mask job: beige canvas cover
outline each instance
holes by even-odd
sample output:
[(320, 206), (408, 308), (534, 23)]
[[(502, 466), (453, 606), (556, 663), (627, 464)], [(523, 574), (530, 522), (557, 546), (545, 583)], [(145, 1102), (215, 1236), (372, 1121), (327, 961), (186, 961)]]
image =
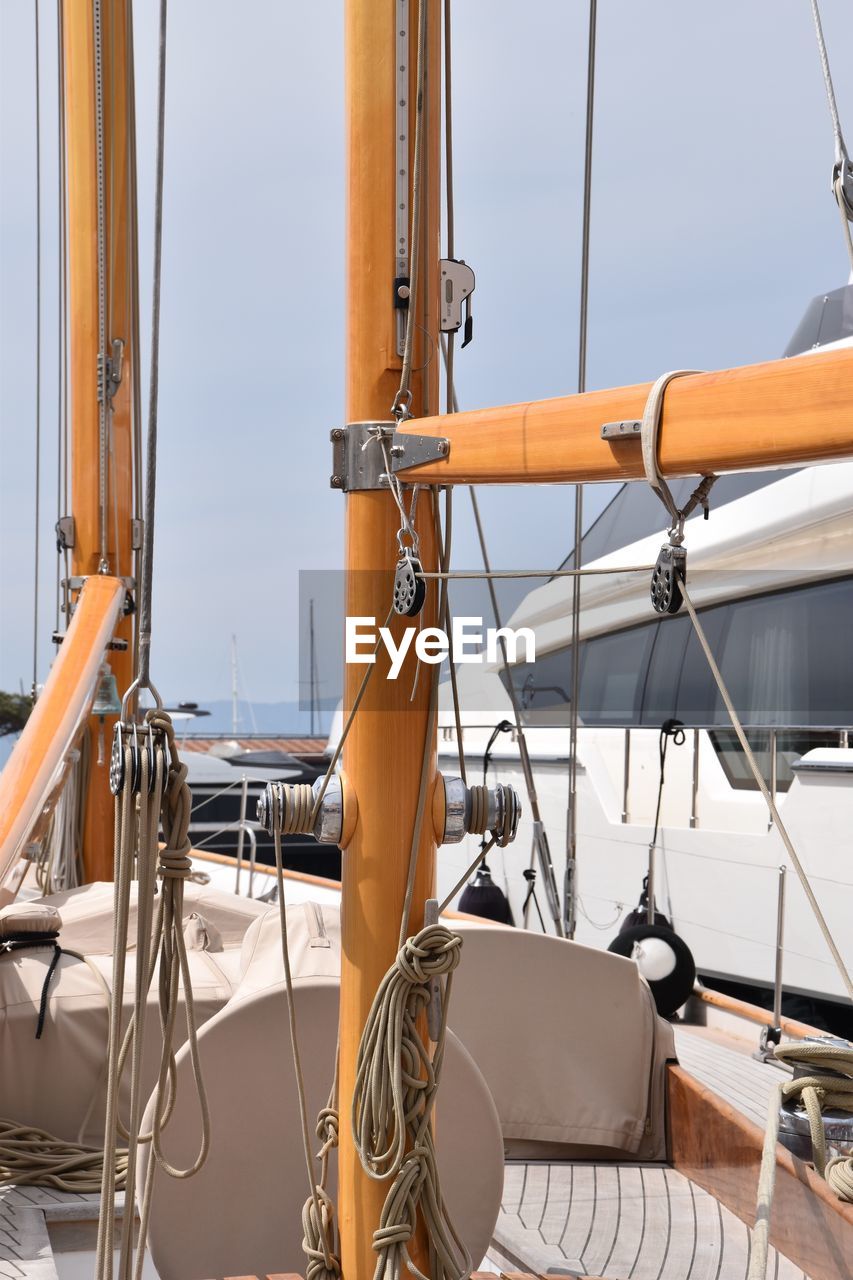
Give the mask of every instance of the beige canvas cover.
[[(211, 1144), (207, 1162), (195, 1177), (177, 1182), (160, 1175), (155, 1187), (149, 1246), (160, 1280), (204, 1280), (213, 1275), (305, 1273), (301, 1219), (307, 1186), (283, 984), (278, 908), (252, 927), (245, 943), (246, 972), (236, 996), (200, 1030), (199, 1050), (211, 1117)], [(448, 1038), (440, 1095), (438, 1160), (444, 1194), (453, 1220), (477, 1265), (488, 1247), (499, 1211), (503, 1184), (503, 1151), (500, 1124), (488, 1087), (470, 1055), (451, 1032)], [(333, 1071), (337, 1037), (340, 953), (337, 909), (306, 904), (287, 909), (291, 954), (295, 966), (294, 991), (300, 1050), (304, 1068), (309, 1116), (313, 1118), (327, 1102)], [(187, 1046), (178, 1054), (178, 1090), (187, 1102), (176, 1111), (164, 1135), (164, 1154), (177, 1163), (190, 1164), (198, 1149), (200, 1118), (192, 1093)], [(150, 1150), (140, 1149), (138, 1185), (143, 1185)], [(336, 1156), (332, 1158), (328, 1190), (334, 1199), (337, 1193)], [(152, 1111), (150, 1104), (142, 1126), (149, 1127)]]
[[(519, 929), (455, 920), (451, 923), (463, 938), (462, 959), (453, 979), (449, 1023), (480, 1067), (495, 1100), (509, 1155), (602, 1157), (629, 1154), (646, 1160), (665, 1157), (664, 1074), (666, 1060), (675, 1059), (673, 1028), (657, 1015), (650, 989), (633, 961), (573, 942)], [(338, 975), (340, 971), (340, 915), (338, 906), (303, 903), (287, 909), (292, 972)], [(247, 930), (242, 951), (242, 975), (235, 1001), (282, 978), (277, 907)]]
[[(42, 1038), (35, 1040), (38, 1011), (53, 949), (26, 949), (0, 955), (0, 1114), (21, 1123), (36, 1125), (64, 1139), (99, 1144), (103, 1138), (109, 990), (112, 979), (112, 885), (92, 885), (44, 900), (48, 906), (61, 910), (60, 945), (78, 951), (80, 942), (92, 948), (84, 960), (63, 953), (51, 981)], [(228, 1000), (239, 981), (241, 938), (248, 924), (267, 908), (205, 888), (188, 894), (185, 909), (186, 930), (191, 934), (188, 956), (198, 1021), (204, 1022)], [(148, 1005), (143, 1066), (144, 1090), (151, 1089), (157, 1072), (161, 1040), (155, 976)], [(136, 968), (136, 951), (128, 953), (124, 993), (124, 1025), (132, 1008)], [(215, 932), (231, 944), (219, 950), (201, 949)], [(176, 1021), (176, 1044), (182, 1044), (186, 1034), (182, 1007)], [(129, 1090), (129, 1070), (121, 1094), (122, 1113), (126, 1115)], [(203, 910), (218, 922), (207, 927)]]
[[(62, 919), (62, 945), (87, 955), (107, 955), (113, 953), (114, 885), (110, 882), (95, 882), (84, 886), (45, 897), (39, 901), (58, 910)], [(224, 948), (239, 947), (250, 923), (269, 910), (265, 904), (189, 881), (184, 884), (184, 919), (194, 912), (203, 916), (219, 933)], [(136, 947), (137, 887), (135, 881), (131, 886), (131, 897), (128, 930), (128, 948), (132, 951)]]

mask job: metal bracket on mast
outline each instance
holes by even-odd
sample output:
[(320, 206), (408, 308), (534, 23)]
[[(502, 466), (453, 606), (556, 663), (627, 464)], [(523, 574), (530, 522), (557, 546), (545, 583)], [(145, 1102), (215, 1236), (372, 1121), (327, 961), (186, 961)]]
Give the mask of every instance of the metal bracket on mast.
[(439, 297), (440, 319), (440, 328), (442, 332), (456, 332), (463, 326), (463, 309), (465, 316), (462, 349), (471, 342), (473, 335), (473, 319), (471, 311), (471, 296), (475, 287), (475, 276), (473, 270), (463, 260), (449, 259), (442, 259), (439, 264), (441, 275)]
[[(392, 474), (449, 457), (450, 443), (446, 437), (423, 436), (409, 433), (397, 434), (397, 421), (370, 421), (350, 424), (344, 428), (334, 428), (330, 434), (333, 450), (333, 466), (330, 481), (330, 487), (347, 492), (387, 489), (389, 485), (386, 462), (386, 451), (391, 460)], [(381, 447), (382, 442), (386, 442), (387, 450)]]
[(99, 402), (110, 402), (115, 395), (121, 382), (123, 370), (124, 344), (123, 339), (113, 339), (110, 345), (110, 354), (98, 353), (98, 396)]

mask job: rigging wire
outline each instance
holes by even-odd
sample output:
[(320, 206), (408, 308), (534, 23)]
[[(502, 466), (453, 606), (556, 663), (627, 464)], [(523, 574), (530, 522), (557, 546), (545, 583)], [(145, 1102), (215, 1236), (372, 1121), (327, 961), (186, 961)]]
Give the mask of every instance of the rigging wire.
[(834, 138), (834, 161), (832, 187), (840, 212), (845, 242), (853, 273), (853, 235), (850, 224), (853, 219), (853, 205), (847, 193), (847, 182), (853, 180), (853, 170), (844, 140), (820, 13), (818, 0), (811, 0), (811, 4), (820, 61), (823, 75)]
[[(545, 879), (545, 887), (557, 936), (565, 936), (563, 920), (560, 913), (559, 900), (547, 836), (542, 821), (534, 775), (528, 750), (517, 692), (513, 681), (504, 635), (498, 635), (506, 679), (506, 689), (511, 703), (516, 730), (519, 752), (534, 828), (534, 840)], [(491, 575), (491, 567), (475, 487), (470, 485), (469, 491), (482, 558), (487, 573)], [(491, 576), (487, 579), (493, 614), (498, 631), (502, 630), (502, 622), (496, 593)]]
[[(452, 0), (444, 0), (443, 28), (444, 46), (445, 181), (446, 207), (446, 242), (448, 258), (453, 259), (455, 251), (455, 215), (453, 173), (452, 59)], [(444, 593), (445, 611), (442, 622), (449, 639), (448, 664), (451, 687), (460, 774), (463, 782), (467, 784), (467, 777), (456, 665), (453, 649), (451, 621), (452, 613), (448, 588)], [(446, 413), (451, 415), (454, 411), (453, 376), (454, 344), (455, 335), (452, 331), (440, 337), (445, 361)], [(453, 487), (448, 485), (445, 492), (445, 536), (447, 553), (445, 557), (440, 538), (439, 545), (443, 571), (449, 572), (452, 531)], [(438, 517), (438, 489), (436, 488), (434, 499), (437, 533), (440, 529)]]
[[(503, 667), (507, 677), (507, 691), (511, 701), (523, 773), (534, 825), (534, 843), (546, 881), (546, 891), (557, 934), (562, 935), (563, 929), (554, 874), (547, 837), (541, 818), (537, 793), (516, 691), (512, 680), (504, 638), (499, 636)], [(451, 0), (444, 1), (445, 66), (445, 159), (447, 236), (448, 256), (452, 257), (455, 250), (455, 214), (452, 123)], [(485, 573), (480, 574), (450, 573), (445, 564), (437, 574), (423, 573), (423, 577), (436, 577), (446, 586), (449, 578), (484, 577), (488, 585), (496, 628), (501, 629), (501, 619), (493, 578), (517, 576), (513, 573), (492, 573), (475, 487), (470, 485), (468, 489), (474, 514)], [(459, 413), (459, 405), (455, 387), (452, 334), (442, 335), (441, 347), (445, 366), (447, 414)], [(452, 680), (460, 763), (460, 768), (464, 771), (463, 747), (456, 681)]]
[[(134, 528), (138, 529), (142, 520), (143, 510), (142, 475), (142, 425), (140, 321), (138, 190), (135, 96), (135, 68), (132, 0), (127, 0), (126, 33), (126, 64), (127, 87), (126, 94), (128, 163), (127, 167), (128, 243), (127, 249), (130, 268), (129, 295), (130, 327), (131, 424), (133, 467), (133, 500)], [(141, 548), (136, 538), (131, 537), (134, 560), (133, 575), (138, 581), (141, 575)], [(140, 617), (137, 609), (133, 616), (134, 664), (139, 652)]]
[[(455, 256), (455, 212), (453, 170), (452, 64), (452, 0), (444, 0), (444, 78), (445, 152), (446, 234), (447, 257), (452, 260)], [(455, 332), (451, 331), (445, 335), (446, 341), (444, 352), (446, 375), (446, 414), (454, 413), (453, 383), (454, 378)]]
[[(534, 849), (539, 856), (540, 864), (545, 880), (546, 893), (556, 932), (560, 937), (564, 935), (556, 883), (547, 835), (541, 817), (536, 786), (526, 740), (517, 693), (513, 681), (504, 637), (499, 635), (503, 669), (506, 676), (506, 688), (512, 707), (520, 758), (534, 829)], [(494, 578), (517, 575), (512, 571), (505, 572), (492, 572), (475, 486), (468, 487), (485, 572), (475, 574), (451, 573), (446, 572), (434, 575), (424, 573), (423, 577), (436, 576), (445, 581), (453, 577), (482, 577), (487, 581), (496, 628), (500, 631), (502, 627), (501, 615), (493, 582)], [(451, 380), (449, 390), (454, 413), (458, 413), (459, 407), (455, 386)], [(518, 576), (546, 576), (523, 573)], [(533, 881), (531, 877), (531, 894), (533, 891)]]
[[(571, 615), (571, 687), (569, 773), (569, 791), (566, 828), (566, 862), (563, 909), (566, 935), (572, 939), (576, 930), (577, 816), (577, 764), (580, 684), (580, 641), (581, 577), (576, 575), (573, 581)], [(586, 391), (588, 328), (589, 274), (594, 111), (596, 35), (597, 31), (597, 0), (590, 0), (588, 26), (587, 90), (586, 103), (581, 270), (578, 359), (578, 394)], [(580, 568), (583, 546), (583, 485), (579, 482), (575, 487), (574, 535), (574, 569)]]
[(41, 152), (40, 51), (39, 0), (34, 0), (35, 99), (36, 169), (36, 300), (35, 389), (35, 514), (32, 682), (31, 695), (34, 703), (37, 697), (39, 610), (40, 505), (41, 469), (41, 323), (42, 319), (41, 276), (42, 253), (41, 248), (42, 201), (41, 192)]
[(151, 618), (155, 512), (159, 377), (159, 355), (162, 251), (167, 33), (167, 0), (160, 0), (158, 55), (157, 132), (155, 171), (155, 199), (150, 368), (145, 487), (144, 529), (139, 599), (140, 625), (137, 688), (151, 690), (150, 671)]

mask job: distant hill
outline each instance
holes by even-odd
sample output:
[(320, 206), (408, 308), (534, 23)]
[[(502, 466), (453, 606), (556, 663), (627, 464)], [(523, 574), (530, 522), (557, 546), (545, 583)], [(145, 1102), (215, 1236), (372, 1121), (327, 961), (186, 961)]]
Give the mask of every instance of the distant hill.
[[(242, 735), (257, 733), (267, 735), (306, 736), (311, 730), (310, 711), (294, 701), (249, 704), (241, 699), (239, 707), (238, 733)], [(182, 726), (182, 730), (190, 734), (207, 735), (228, 734), (232, 733), (232, 704), (230, 700), (199, 702), (199, 710), (209, 711), (210, 715), (201, 717)], [(314, 732), (319, 736), (327, 737), (337, 701), (329, 699), (321, 699), (315, 718)], [(169, 703), (172, 708), (177, 704)]]

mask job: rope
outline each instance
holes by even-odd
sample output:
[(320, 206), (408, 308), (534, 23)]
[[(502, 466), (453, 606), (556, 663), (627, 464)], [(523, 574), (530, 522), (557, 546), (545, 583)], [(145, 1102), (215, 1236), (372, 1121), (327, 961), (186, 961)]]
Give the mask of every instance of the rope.
[(853, 274), (853, 231), (851, 231), (851, 215), (848, 211), (842, 178), (839, 176), (834, 182), (833, 187), (842, 222), (842, 228), (850, 262), (851, 272)]
[[(438, 916), (447, 909), (456, 895), (465, 885), (495, 845), (496, 840), (494, 836), (488, 841), (483, 843), (476, 857), (448, 894), (438, 906), (437, 912)], [(472, 788), (473, 792), (479, 788)]]
[(810, 1073), (781, 1083), (773, 1090), (768, 1107), (768, 1116), (758, 1182), (756, 1218), (752, 1236), (748, 1280), (764, 1280), (768, 1261), (770, 1225), (776, 1170), (776, 1151), (782, 1103), (790, 1099), (799, 1099), (808, 1117), (815, 1168), (841, 1200), (853, 1202), (853, 1157), (838, 1156), (827, 1160), (825, 1132), (822, 1117), (823, 1108), (853, 1111), (853, 1047), (817, 1042), (780, 1045), (775, 1050), (775, 1057), (786, 1064), (811, 1068)]
[[(460, 1280), (471, 1273), (471, 1259), (449, 1219), (439, 1184), (431, 1120), (443, 1062), (452, 974), (458, 964), (462, 941), (442, 924), (432, 924), (405, 942), (376, 994), (362, 1037), (358, 1056), (351, 1118), (356, 1149), (367, 1176), (379, 1181), (392, 1180), (372, 1242), (378, 1258), (373, 1280), (398, 1280), (405, 1264), (413, 1274), (427, 1280), (413, 1262), (408, 1246), (416, 1231), (418, 1211), (423, 1213), (430, 1247), (430, 1277), (434, 1280)], [(431, 983), (445, 979), (439, 1032), (432, 1060), (418, 1029), (418, 1018), (429, 1002)]]
[(685, 521), (698, 505), (702, 505), (707, 512), (707, 497), (716, 479), (716, 475), (708, 474), (703, 477), (683, 508), (678, 508), (667, 482), (658, 467), (658, 443), (665, 391), (671, 381), (684, 376), (691, 376), (702, 371), (685, 369), (667, 372), (660, 376), (651, 387), (647, 398), (641, 425), (641, 442), (643, 466), (648, 484), (669, 512), (672, 521), (670, 540), (672, 545), (679, 545), (683, 542)]
[(659, 781), (654, 826), (648, 849), (648, 869), (645, 886), (647, 898), (647, 923), (652, 926), (655, 922), (655, 899), (654, 894), (655, 874), (655, 851), (658, 839), (663, 792), (665, 780), (665, 763), (670, 737), (676, 746), (681, 746), (686, 742), (683, 723), (673, 718), (667, 720), (662, 724), (659, 737)]
[[(63, 1192), (90, 1193), (100, 1191), (102, 1182), (103, 1150), (63, 1140), (37, 1127), (19, 1124), (7, 1119), (0, 1119), (0, 1183), (36, 1186), (49, 1186)], [(124, 1186), (127, 1168), (126, 1152), (117, 1152), (115, 1156), (116, 1176), (115, 1185), (119, 1188)]]
[(853, 982), (812, 889), (809, 880), (779, 813), (777, 806), (762, 775), (760, 768), (744, 732), (741, 722), (714, 657), (685, 584), (680, 583), (683, 599), (698, 639), (745, 756), (749, 768), (764, 798), (771, 816), (799, 879), (815, 918), (832, 956), (849, 997), (853, 1000)]
[[(546, 895), (557, 935), (562, 937), (564, 932), (555, 877), (546, 833), (542, 821), (536, 786), (525, 735), (517, 692), (514, 685), (504, 636), (499, 635), (503, 669), (506, 677), (505, 685), (511, 703), (521, 763), (534, 827), (536, 846), (545, 880)], [(469, 490), (484, 567), (486, 571), (493, 614), (497, 629), (502, 630), (501, 617), (496, 594), (492, 579), (492, 573), (475, 489), (472, 485)]]
[(303, 1247), (307, 1260), (306, 1280), (333, 1280), (341, 1274), (340, 1251), (334, 1219), (334, 1206), (325, 1189), (328, 1153), (332, 1145), (332, 1131), (337, 1145), (337, 1114), (329, 1104), (317, 1124), (318, 1136), (327, 1135), (321, 1156), (321, 1175), (319, 1181), (315, 1178), (314, 1162), (311, 1150), (304, 1076), (299, 1048), (289, 950), (282, 853), (282, 824), (277, 791), (272, 791), (272, 829), (274, 840), (281, 944), (292, 1055), (300, 1115), (302, 1143), (309, 1189), (309, 1194), (302, 1211)]
[[(115, 920), (104, 1159), (96, 1265), (97, 1280), (112, 1279), (116, 1169), (113, 1135), (118, 1131), (127, 1135), (126, 1204), (132, 1204), (135, 1191), (136, 1153), (139, 1143), (152, 1142), (141, 1203), (138, 1247), (134, 1264), (131, 1213), (123, 1218), (119, 1272), (123, 1280), (141, 1277), (152, 1200), (155, 1170), (159, 1166), (169, 1176), (181, 1179), (194, 1175), (206, 1161), (210, 1140), (210, 1117), (198, 1056), (197, 1029), (190, 973), (182, 927), (184, 881), (191, 872), (189, 828), (192, 800), (186, 781), (187, 767), (179, 760), (171, 718), (164, 711), (148, 711), (140, 746), (124, 745), (124, 779), (116, 797), (115, 848)], [(185, 1168), (175, 1167), (162, 1152), (162, 1134), (175, 1103), (176, 1073), (173, 1043), (181, 980), (183, 984), (188, 1048), (201, 1117), (201, 1135), (196, 1158)], [(159, 1010), (163, 1039), (150, 1134), (141, 1134), (142, 1055), (148, 991), (159, 960)], [(135, 868), (138, 879), (136, 987), (131, 1021), (122, 1041), (121, 1024), (131, 885)], [(131, 1093), (128, 1126), (124, 1127), (117, 1116), (119, 1087), (128, 1055), (131, 1059)], [(153, 912), (156, 878), (162, 881), (156, 920)], [(158, 837), (161, 822), (165, 844), (160, 849)]]
[(653, 570), (654, 565), (641, 565), (637, 566), (616, 566), (553, 570), (547, 569), (457, 571), (448, 572), (419, 570), (418, 577), (425, 579), (450, 580), (456, 579), (477, 580), (521, 579), (541, 577), (551, 579), (649, 572)]
[[(448, 638), (448, 667), (450, 679), (454, 722), (457, 740), (457, 750), (460, 775), (463, 782), (467, 783), (467, 773), (464, 750), (463, 731), (456, 665), (454, 656), (452, 614), (447, 583), (448, 579), (444, 576), (443, 611), (440, 621)], [(448, 486), (445, 492), (445, 521), (443, 539), (439, 511), (439, 496), (437, 487), (434, 493), (434, 514), (441, 569), (446, 574), (449, 568), (452, 542), (452, 522), (453, 494), (452, 487)]]

